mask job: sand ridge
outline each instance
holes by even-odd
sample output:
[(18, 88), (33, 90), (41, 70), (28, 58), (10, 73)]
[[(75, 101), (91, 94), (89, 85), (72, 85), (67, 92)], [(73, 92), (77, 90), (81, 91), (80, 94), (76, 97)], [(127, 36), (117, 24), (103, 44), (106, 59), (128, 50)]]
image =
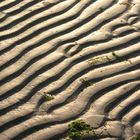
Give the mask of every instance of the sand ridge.
[[(95, 133), (100, 134), (97, 139), (108, 140), (130, 139), (134, 136), (140, 134), (140, 43), (140, 1), (138, 0), (46, 0), (29, 0), (25, 1), (21, 0), (15, 1), (1, 0), (0, 5), (0, 96), (0, 138), (3, 140), (65, 140), (68, 128), (68, 124), (77, 119), (82, 119), (94, 127)], [(44, 96), (47, 92), (55, 98), (50, 101), (46, 101)], [(89, 85), (84, 85), (87, 81)]]

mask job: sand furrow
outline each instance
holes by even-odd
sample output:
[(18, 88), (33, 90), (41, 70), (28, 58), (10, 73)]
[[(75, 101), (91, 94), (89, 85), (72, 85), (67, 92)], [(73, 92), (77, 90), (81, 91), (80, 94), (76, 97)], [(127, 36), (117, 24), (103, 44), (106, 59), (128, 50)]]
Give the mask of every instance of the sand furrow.
[[(35, 73), (36, 72), (36, 74), (33, 74), (36, 76), (37, 73), (38, 72), (35, 71), (39, 71), (37, 67), (35, 66), (37, 65), (41, 65), (39, 66), (43, 68), (41, 69), (45, 68), (43, 66), (45, 64), (45, 67), (48, 66), (44, 63), (46, 63), (46, 61), (43, 61), (43, 63), (39, 62), (35, 64), (34, 69), (33, 67), (30, 69), (26, 71), (25, 70), (25, 75), (23, 72), (23, 76), (21, 75), (20, 74), (19, 78), (15, 78), (14, 80), (7, 83), (9, 86), (11, 82), (11, 85), (19, 84), (20, 86), (20, 83), (26, 83), (22, 80), (26, 79), (28, 79), (28, 74), (29, 76), (32, 75), (33, 78), (34, 76), (31, 74), (33, 73)], [(127, 49), (124, 49), (120, 51), (121, 53), (120, 55), (117, 51), (116, 53), (120, 56), (118, 57), (123, 57), (121, 56), (125, 57), (133, 52), (135, 52), (139, 50), (139, 44), (137, 45), (128, 47)], [(112, 53), (107, 54), (101, 55), (101, 58), (104, 60), (99, 60), (103, 62), (100, 63), (104, 63), (103, 61), (108, 62), (108, 61), (112, 61)], [(53, 59), (53, 57), (51, 56), (56, 56), (57, 54), (52, 55), (52, 53), (49, 60), (49, 56), (47, 56), (47, 58), (50, 64), (51, 61), (55, 61), (59, 58), (61, 58), (61, 55), (58, 55), (58, 58)], [(57, 66), (60, 67), (62, 65), (63, 67), (66, 63), (68, 64), (69, 62), (70, 64), (73, 62), (70, 63), (70, 60), (67, 60), (61, 63), (63, 64)], [(2, 87), (1, 90), (4, 90), (4, 92), (7, 88), (8, 91), (8, 87), (5, 83), (5, 88), (6, 88), (5, 90)], [(91, 61), (93, 61), (91, 60), (95, 58), (91, 58), (92, 59), (88, 61), (90, 62)], [(98, 59), (98, 56), (94, 57), (96, 58), (97, 57)], [(56, 69), (57, 69), (57, 67), (53, 68)], [(41, 73), (38, 73), (40, 76)], [(117, 59), (114, 57), (113, 55), (114, 59)], [(21, 80), (24, 82), (20, 82)], [(108, 58), (111, 60), (106, 59)], [(83, 57), (85, 56), (83, 55), (82, 55)], [(107, 58), (104, 57), (108, 56), (107, 57)], [(90, 66), (89, 64), (88, 68)], [(22, 78), (22, 79), (20, 78), (21, 76)], [(29, 70), (29, 75), (28, 73)], [(52, 69), (51, 71), (53, 71)], [(29, 80), (25, 80), (27, 81)], [(16, 82), (17, 80), (18, 82)], [(63, 72), (63, 69), (62, 70)], [(30, 80), (31, 82), (31, 79)]]
[[(103, 82), (107, 83), (105, 84), (99, 82), (99, 84), (96, 84), (96, 88), (95, 86), (91, 87), (85, 91), (83, 91), (81, 95), (78, 96), (77, 100), (66, 105), (57, 110), (53, 113), (55, 115), (47, 116), (49, 115), (43, 116), (37, 117), (37, 116), (26, 121), (22, 124), (20, 124), (12, 128), (10, 128), (9, 132), (8, 130), (4, 132), (4, 134), (8, 134), (8, 136), (11, 132), (11, 136), (21, 132), (22, 131), (24, 132), (25, 129), (29, 129), (30, 127), (37, 126), (38, 124), (38, 129), (40, 129), (40, 125), (42, 124), (44, 129), (45, 126), (43, 124), (45, 123), (47, 125), (46, 123), (49, 123), (53, 121), (61, 121), (66, 120), (72, 117), (76, 116), (81, 113), (86, 105), (89, 104), (88, 101), (94, 94), (98, 94), (96, 92), (100, 91), (101, 89), (100, 85), (104, 85), (103, 89), (108, 86), (124, 80), (134, 78), (138, 76), (139, 74), (139, 70), (137, 71), (122, 75), (111, 78), (104, 81)], [(139, 80), (138, 82), (134, 82), (133, 87), (139, 83)], [(76, 110), (73, 110), (74, 106), (77, 106)], [(62, 113), (63, 111), (63, 116), (61, 115)], [(32, 132), (28, 131), (26, 131), (30, 133)], [(80, 103), (79, 105), (79, 101), (81, 101)], [(40, 117), (42, 118), (40, 121)], [(114, 81), (114, 83), (111, 82)], [(20, 127), (19, 128), (19, 129), (16, 128)], [(67, 111), (70, 110), (72, 111)], [(128, 76), (125, 76), (126, 75)], [(52, 121), (49, 121), (50, 120)], [(29, 124), (31, 125), (28, 125)]]
[[(55, 91), (52, 92), (58, 92), (57, 90), (60, 90), (65, 89), (63, 88), (61, 89), (61, 87), (65, 87), (71, 84), (72, 80), (73, 82), (77, 78), (82, 74), (86, 73), (87, 71), (91, 69), (92, 71), (92, 68), (90, 68), (90, 65), (87, 60), (87, 63), (78, 63), (80, 64), (73, 66), (75, 67), (71, 67), (70, 71), (67, 71), (66, 71), (65, 75), (63, 70), (62, 70), (64, 75), (60, 77), (61, 76), (57, 77), (53, 73), (53, 77), (55, 76), (56, 78), (54, 79), (59, 79), (55, 82), (53, 82), (53, 85), (57, 85), (57, 86), (52, 87), (56, 90)], [(25, 74), (21, 75), (17, 78), (12, 81), (9, 82), (3, 86), (1, 86), (1, 91), (3, 91), (10, 90), (9, 91), (4, 94), (2, 95), (8, 95), (8, 93), (12, 94), (13, 93), (13, 89), (10, 89), (12, 90), (8, 89), (11, 87), (12, 84), (12, 87), (16, 87), (15, 90), (21, 85), (24, 85), (21, 83), (25, 83), (25, 81), (29, 82), (33, 84), (37, 82), (33, 82), (33, 81), (37, 81), (38, 80), (34, 80), (37, 78), (32, 75), (32, 77), (34, 77), (32, 82), (31, 79), (30, 77), (32, 73), (34, 73), (35, 76), (39, 75), (41, 77), (44, 79), (43, 77), (45, 76), (46, 71), (41, 74), (41, 73), (36, 74), (39, 71), (38, 70), (35, 65), (34, 70), (33, 68), (28, 70)], [(121, 58), (121, 55), (126, 57), (126, 55), (128, 55), (134, 51), (134, 52), (138, 50), (139, 50), (139, 45), (135, 45), (135, 46), (128, 47), (127, 49), (124, 49), (120, 51), (121, 53), (116, 52), (116, 54), (118, 54)], [(134, 62), (132, 58), (129, 60), (126, 59), (124, 62), (125, 66), (123, 65), (122, 66), (122, 70), (125, 69), (127, 69), (132, 66), (137, 65), (138, 65), (139, 59), (139, 57), (136, 58), (138, 59), (134, 59)], [(102, 56), (101, 54), (101, 58), (103, 58), (102, 62), (100, 63), (105, 63), (110, 62), (115, 58), (111, 58), (112, 56), (112, 54), (105, 54)], [(60, 66), (62, 68), (67, 62), (67, 65), (69, 61), (64, 61), (64, 63), (58, 65), (58, 67), (54, 67), (54, 70), (51, 69), (51, 71), (55, 71), (53, 72), (56, 73), (55, 69), (59, 69)], [(48, 79), (44, 80), (49, 84), (51, 84), (49, 83), (48, 83), (50, 79), (51, 75), (49, 75), (49, 79), (47, 80)], [(48, 86), (49, 90), (50, 88), (49, 92), (51, 91), (52, 83), (49, 89), (49, 85)], [(48, 57), (49, 62), (53, 61), (51, 56), (50, 61)], [(8, 99), (7, 102), (8, 103), (12, 98), (11, 96), (9, 101)], [(109, 60), (104, 57), (106, 56), (110, 59)], [(118, 72), (121, 71), (121, 66), (120, 68), (118, 71)], [(48, 71), (46, 72), (51, 74), (51, 72)], [(42, 64), (40, 67), (44, 68)], [(22, 97), (21, 94), (18, 99)], [(40, 79), (38, 82), (41, 82), (41, 78)], [(69, 82), (66, 84), (67, 81), (71, 81), (71, 82)], [(33, 86), (38, 86), (38, 84), (37, 84)], [(56, 57), (54, 60), (59, 58)], [(63, 67), (67, 70), (68, 68)], [(80, 72), (78, 68), (80, 67)], [(27, 87), (29, 90), (28, 85), (25, 88)], [(127, 64), (128, 66), (127, 68), (126, 66)], [(94, 69), (96, 68), (94, 65)], [(29, 78), (30, 78), (30, 81), (28, 80)], [(2, 102), (3, 106), (6, 102), (3, 104)], [(38, 65), (38, 67), (40, 63), (41, 64), (40, 62)], [(55, 53), (54, 56), (56, 56)], [(45, 62), (41, 63), (43, 64)], [(33, 71), (37, 71), (37, 72), (35, 72)], [(60, 73), (62, 73), (61, 70)], [(21, 76), (22, 78), (22, 79), (20, 78)], [(60, 78), (60, 79), (57, 78), (61, 77)], [(57, 82), (58, 84), (59, 82), (59, 86), (58, 85)], [(30, 83), (29, 86), (31, 86)], [(15, 96), (16, 95), (12, 96), (15, 97)], [(97, 58), (99, 57), (98, 55)], [(90, 59), (89, 62), (91, 61)], [(82, 68), (83, 66), (83, 69), (81, 69)], [(16, 84), (17, 84), (19, 85), (15, 85)], [(32, 87), (35, 88), (37, 87)], [(25, 92), (24, 95), (25, 97)], [(94, 59), (93, 57), (92, 59)], [(107, 62), (105, 61), (107, 60)], [(114, 70), (113, 72), (115, 72)], [(59, 73), (58, 75), (60, 75)], [(43, 79), (42, 81), (44, 81)], [(61, 58), (61, 55), (60, 56)], [(68, 66), (69, 68), (69, 65)], [(62, 79), (64, 80), (61, 80)], [(61, 81), (63, 82), (60, 82)], [(14, 101), (15, 103), (15, 100)]]
[[(52, 32), (53, 31), (48, 32), (50, 31), (45, 32), (47, 33), (46, 36), (48, 33), (48, 36), (52, 35), (51, 36), (57, 33), (58, 35), (59, 31), (61, 33), (63, 31), (65, 31), (65, 32), (62, 33), (64, 34), (66, 32), (67, 27), (68, 29), (72, 26), (73, 28), (74, 24), (75, 24), (77, 23), (70, 22), (67, 24), (69, 25), (64, 28), (62, 24), (62, 26), (57, 28), (55, 26), (55, 30)], [(26, 41), (28, 39), (29, 41), (25, 44), (21, 44), (26, 46), (26, 44), (29, 45), (27, 46), (28, 48), (30, 43), (28, 43), (32, 41), (30, 40), (29, 39), (31, 38), (27, 37), (29, 38), (25, 37), (27, 38)], [(88, 14), (87, 12), (85, 16), (80, 15), (83, 16), (80, 18), (84, 18), (88, 16), (89, 16), (90, 12), (90, 10)], [(18, 50), (21, 49), (20, 45), (15, 48), (18, 48)], [(38, 38), (38, 40), (42, 40), (42, 38), (40, 38), (39, 39), (39, 35)], [(55, 19), (51, 21), (56, 22), (54, 21), (58, 19), (56, 19)], [(78, 22), (79, 22), (79, 20), (79, 19), (75, 21)], [(46, 40), (50, 38), (51, 37), (44, 39)], [(10, 47), (11, 49), (12, 47), (15, 43)], [(9, 52), (13, 54), (15, 53), (11, 52)], [(41, 34), (40, 37), (43, 37), (42, 36)], [(39, 32), (40, 33), (38, 30), (36, 31)], [(34, 41), (36, 39), (35, 37)], [(3, 56), (6, 57), (6, 55)], [(37, 36), (38, 34), (37, 32)], [(24, 49), (23, 47), (22, 49)], [(48, 21), (47, 22), (48, 24)], [(45, 33), (44, 34), (45, 36)], [(35, 45), (34, 46), (35, 48)], [(29, 52), (29, 49), (28, 50)]]
[(1, 11), (4, 10), (8, 9), (18, 4), (19, 2), (20, 4), (22, 0), (18, 0), (20, 1), (10, 1), (12, 2), (8, 1), (4, 1), (0, 3), (0, 9)]
[[(36, 14), (41, 11), (43, 11), (46, 9), (44, 8), (49, 8), (49, 7), (54, 5), (59, 3), (57, 2), (59, 1), (55, 1), (51, 3), (49, 2), (44, 3), (46, 2), (42, 3), (41, 1), (38, 2), (41, 2), (42, 4), (40, 5), (39, 3), (39, 6), (34, 6), (36, 7), (32, 10), (33, 7), (29, 8), (28, 6), (23, 12), (22, 10), (20, 14), (20, 12), (18, 13), (17, 11), (17, 14), (21, 15), (18, 17), (19, 16), (15, 16), (15, 18), (8, 20), (8, 24), (7, 22), (4, 22), (1, 26), (0, 30), (2, 31), (7, 30), (11, 27), (15, 27), (13, 26), (21, 22), (26, 19), (30, 18), (31, 17), (35, 15), (33, 14)], [(10, 26), (9, 28), (7, 27)], [(35, 1), (34, 3), (36, 3)], [(26, 17), (23, 17), (24, 16)]]
[[(75, 1), (73, 1), (75, 5), (75, 6), (72, 7), (73, 4), (71, 2), (68, 6), (66, 3), (66, 7), (61, 7), (61, 12), (63, 11), (63, 13), (59, 15), (55, 15), (55, 17), (58, 17), (54, 20), (53, 15), (54, 14), (56, 13), (52, 13), (57, 7), (60, 7), (59, 5), (55, 7), (50, 8), (51, 12), (48, 10), (40, 12), (32, 17), (35, 20), (31, 21), (30, 19), (25, 20), (24, 22), (20, 22), (21, 25), (16, 25), (16, 29), (15, 27), (11, 32), (10, 30), (8, 31), (3, 32), (3, 34), (1, 34), (1, 39), (6, 39), (6, 35), (7, 37), (8, 40), (8, 36), (15, 37), (13, 36), (17, 36), (16, 35), (21, 33), (34, 26), (38, 24), (36, 23), (40, 23), (40, 28), (42, 24), (43, 27), (43, 23), (47, 23), (45, 21), (50, 19), (52, 20), (48, 21), (47, 27), (49, 25), (49, 21), (51, 25), (53, 22), (52, 22), (53, 20), (56, 23), (58, 21), (59, 21), (69, 18), (66, 16), (76, 16), (74, 15), (78, 14), (78, 10), (82, 9), (83, 6), (85, 6), (89, 3), (87, 2), (92, 2), (90, 1), (86, 1), (85, 3), (81, 3), (75, 4)], [(68, 12), (67, 13), (67, 14), (64, 13)], [(63, 5), (65, 4), (64, 2)], [(71, 4), (71, 8), (70, 6)], [(80, 7), (81, 5), (82, 7)], [(63, 19), (62, 17), (63, 15)], [(77, 8), (74, 8), (75, 7)], [(78, 8), (80, 9), (77, 9)]]
[[(138, 0), (99, 0), (95, 1), (89, 0), (46, 0), (10, 1), (6, 0), (0, 2), (0, 46), (0, 87), (0, 136), (2, 140), (19, 140), (23, 139), (28, 140), (58, 140), (67, 138), (68, 124), (77, 119), (82, 119), (89, 124), (95, 129), (95, 133), (98, 134), (97, 139), (130, 139), (134, 136), (140, 134), (139, 128), (140, 128), (140, 61), (140, 4)], [(48, 102), (44, 94), (51, 94), (54, 98)]]

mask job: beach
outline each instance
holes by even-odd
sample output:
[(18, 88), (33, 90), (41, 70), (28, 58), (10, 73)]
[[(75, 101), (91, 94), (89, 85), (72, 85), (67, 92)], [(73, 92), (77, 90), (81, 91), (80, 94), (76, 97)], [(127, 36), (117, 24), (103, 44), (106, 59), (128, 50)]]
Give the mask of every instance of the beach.
[[(92, 139), (103, 140), (131, 140), (140, 135), (140, 0), (1, 0), (0, 5), (0, 140), (63, 140), (70, 139), (68, 132), (70, 124), (77, 120), (82, 120), (93, 128), (87, 135)], [(92, 133), (94, 130), (94, 137)]]

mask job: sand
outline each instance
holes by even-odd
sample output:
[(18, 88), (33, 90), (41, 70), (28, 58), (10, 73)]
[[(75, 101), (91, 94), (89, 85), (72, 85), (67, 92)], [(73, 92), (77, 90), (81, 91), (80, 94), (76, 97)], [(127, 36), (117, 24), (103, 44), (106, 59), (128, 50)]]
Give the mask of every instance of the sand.
[[(140, 134), (140, 0), (50, 0), (1, 0), (0, 5), (0, 96), (0, 140), (65, 140), (67, 137), (68, 124), (77, 119), (82, 119), (93, 127), (96, 134), (100, 134), (97, 139), (106, 140), (129, 140), (133, 137)], [(53, 96), (53, 99), (48, 101), (43, 94)]]

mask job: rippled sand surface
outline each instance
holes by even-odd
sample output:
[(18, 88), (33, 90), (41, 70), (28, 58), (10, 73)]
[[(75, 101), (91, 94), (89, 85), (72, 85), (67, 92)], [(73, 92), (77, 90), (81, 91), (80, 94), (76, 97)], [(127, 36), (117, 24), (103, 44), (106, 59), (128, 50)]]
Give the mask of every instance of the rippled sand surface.
[[(93, 127), (96, 134), (103, 134), (98, 136), (98, 140), (127, 140), (136, 135), (140, 134), (140, 0), (1, 0), (0, 5), (0, 96), (0, 140), (62, 140), (66, 139), (66, 135), (68, 128), (68, 124), (77, 119), (82, 119)], [(45, 99), (44, 94), (51, 94), (55, 99), (48, 101)]]

